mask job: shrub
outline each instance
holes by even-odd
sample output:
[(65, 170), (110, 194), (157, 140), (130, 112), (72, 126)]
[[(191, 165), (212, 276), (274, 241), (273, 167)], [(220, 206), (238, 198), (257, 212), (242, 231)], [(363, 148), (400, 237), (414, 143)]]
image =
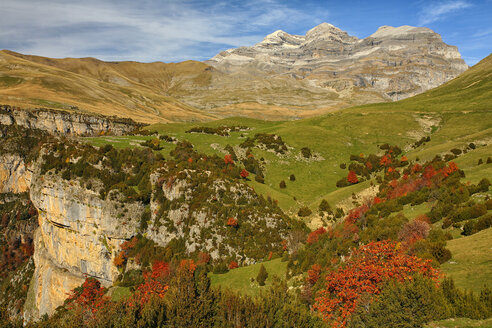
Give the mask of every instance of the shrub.
[(282, 189), (285, 189), (286, 188), (286, 184), (284, 180), (283, 180), (279, 183), (279, 187)]
[(331, 207), (328, 202), (324, 199), (320, 202), (319, 206), (319, 210), (320, 212), (324, 212), (331, 213), (332, 212)]
[(462, 152), (460, 149), (454, 148), (450, 150), (453, 154), (457, 156), (461, 154)]
[(261, 175), (257, 174), (255, 177), (255, 181), (256, 181), (263, 184), (265, 183), (264, 177)]
[(301, 150), (301, 153), (304, 158), (311, 158), (312, 156), (311, 150), (307, 147), (303, 147)]
[(264, 286), (265, 284), (266, 279), (268, 278), (268, 274), (263, 264), (260, 267), (260, 269), (256, 278), (256, 280), (260, 286)]
[(352, 184), (357, 184), (359, 181), (355, 172), (353, 171), (349, 171), (347, 178), (347, 181)]
[(311, 215), (312, 213), (312, 211), (307, 207), (303, 207), (299, 209), (298, 214), (299, 217), (306, 217)]
[(293, 174), (291, 174), (289, 178), (291, 182), (292, 181), (295, 181), (296, 179), (295, 175)]

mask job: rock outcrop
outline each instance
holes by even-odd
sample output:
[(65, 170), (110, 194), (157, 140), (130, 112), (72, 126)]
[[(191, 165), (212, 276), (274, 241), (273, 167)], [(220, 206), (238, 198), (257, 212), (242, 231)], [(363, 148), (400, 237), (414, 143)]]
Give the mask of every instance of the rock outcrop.
[(108, 287), (118, 277), (118, 271), (113, 261), (120, 244), (135, 235), (143, 206), (139, 203), (124, 203), (120, 201), (118, 192), (114, 191), (104, 200), (95, 192), (82, 187), (77, 180), (64, 181), (60, 176), (51, 172), (44, 175), (34, 173), (30, 192), (31, 200), (38, 210), (39, 216), (39, 226), (35, 238), (35, 270), (31, 284), (24, 318), (28, 321), (37, 319), (44, 314), (52, 314), (55, 309), (63, 303), (69, 291), (82, 283), (86, 276), (95, 277)]
[(89, 136), (94, 135), (98, 135), (102, 133), (107, 134), (120, 135), (127, 134), (144, 125), (137, 123), (130, 119), (125, 119), (114, 117), (108, 117), (100, 115), (92, 115), (80, 113), (45, 109), (34, 109), (30, 110), (24, 109), (15, 109), (7, 105), (2, 105), (0, 108), (0, 124), (7, 125), (16, 124), (25, 128), (32, 129), (37, 129), (56, 134), (79, 135), (84, 135)]
[[(207, 170), (184, 170), (172, 173), (168, 172), (165, 167), (151, 174), (151, 179), (153, 186), (153, 195), (151, 205), (151, 218), (146, 234), (147, 238), (154, 240), (159, 246), (165, 246), (172, 241), (182, 242), (187, 253), (202, 252), (209, 254), (215, 260), (227, 258), (234, 258), (240, 263), (251, 264), (267, 255), (269, 251), (277, 251), (280, 246), (282, 239), (286, 237), (291, 227), (289, 218), (274, 206), (261, 197), (249, 186), (237, 180), (224, 176), (214, 176), (212, 172)], [(237, 221), (231, 225), (230, 219)], [(264, 245), (260, 250), (257, 245)]]
[(27, 192), (29, 189), (30, 181), (32, 173), (29, 168), (26, 167), (24, 160), (22, 157), (16, 154), (0, 154), (0, 193), (20, 193)]

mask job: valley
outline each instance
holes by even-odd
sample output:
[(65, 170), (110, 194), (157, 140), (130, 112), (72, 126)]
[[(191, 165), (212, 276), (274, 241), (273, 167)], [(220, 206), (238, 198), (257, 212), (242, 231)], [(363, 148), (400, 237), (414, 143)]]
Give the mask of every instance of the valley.
[(55, 59), (0, 51), (0, 103), (0, 171), (0, 327), (394, 327), (404, 321), (415, 327), (488, 327), (492, 313), (492, 234), (492, 54), (469, 69), (455, 47), (445, 44), (437, 33), (422, 27), (382, 27), (362, 40), (324, 22), (302, 36), (276, 31), (254, 46), (229, 49), (204, 62), (160, 63), (106, 62), (91, 58)]

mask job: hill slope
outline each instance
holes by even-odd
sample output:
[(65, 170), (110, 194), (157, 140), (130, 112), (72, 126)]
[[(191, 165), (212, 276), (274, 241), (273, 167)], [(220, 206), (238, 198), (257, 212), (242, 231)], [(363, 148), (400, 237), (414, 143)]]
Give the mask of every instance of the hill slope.
[(456, 47), (445, 44), (439, 35), (428, 28), (404, 26), (398, 27), (383, 26), (366, 39), (358, 39), (329, 24), (323, 23), (308, 31), (306, 36), (291, 35), (281, 30), (271, 34), (255, 46), (226, 50), (205, 63), (190, 61), (175, 63), (104, 62), (93, 58), (75, 58), (55, 59), (20, 54), (5, 50), (0, 53), (0, 101), (11, 105), (34, 106), (69, 109), (79, 108), (85, 111), (123, 116), (144, 122), (202, 121), (234, 116), (274, 120), (297, 119), (317, 116), (352, 106), (398, 100), (417, 94), (446, 82), (468, 69)]
[[(170, 89), (185, 77), (199, 82), (207, 66), (197, 62), (186, 62), (178, 64), (170, 64), (158, 63), (144, 64), (128, 62), (114, 63), (103, 62), (93, 58), (71, 59), (54, 59), (23, 55), (7, 51), (0, 51), (0, 102), (22, 107), (38, 106), (70, 110), (81, 110), (100, 114), (130, 117), (138, 121), (147, 123), (179, 121), (209, 120), (215, 117), (185, 104), (168, 95)], [(152, 84), (159, 87), (152, 88)]]

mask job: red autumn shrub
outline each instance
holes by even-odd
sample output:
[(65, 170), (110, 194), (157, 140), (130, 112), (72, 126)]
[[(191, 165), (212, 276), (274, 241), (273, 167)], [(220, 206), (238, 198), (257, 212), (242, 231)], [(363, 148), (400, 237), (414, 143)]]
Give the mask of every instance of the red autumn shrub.
[(226, 224), (227, 226), (236, 227), (238, 226), (238, 220), (232, 217), (230, 217), (227, 222)]
[(440, 272), (432, 267), (429, 260), (424, 260), (413, 256), (407, 255), (399, 245), (391, 241), (380, 241), (361, 246), (356, 250), (345, 264), (327, 275), (324, 288), (318, 292), (313, 308), (333, 327), (345, 327), (352, 314), (361, 300), (362, 295), (379, 295), (386, 281), (391, 280), (401, 281), (412, 279), (412, 274), (419, 273), (437, 282)]
[(198, 260), (197, 264), (199, 265), (208, 264), (210, 262), (211, 258), (210, 254), (204, 252), (200, 252), (198, 255)]
[(238, 268), (238, 263), (235, 261), (231, 261), (228, 266), (228, 267), (230, 270)]
[(231, 155), (229, 154), (228, 154), (224, 156), (224, 160), (225, 164), (234, 164), (234, 162)]
[(314, 231), (313, 231), (308, 235), (306, 243), (308, 244), (312, 244), (318, 241), (320, 236), (326, 233), (326, 230), (322, 227), (321, 227)]
[(109, 302), (109, 297), (104, 296), (106, 292), (106, 289), (102, 287), (100, 283), (96, 278), (88, 277), (81, 286), (72, 290), (68, 297), (66, 301), (67, 306), (69, 309), (73, 309), (77, 308), (81, 309), (84, 315), (92, 317), (98, 310)]
[(353, 171), (349, 171), (347, 178), (347, 181), (352, 184), (355, 184), (359, 182), (359, 181), (355, 172)]
[(310, 285), (314, 285), (319, 279), (321, 275), (322, 268), (321, 265), (317, 264), (313, 264), (307, 273), (307, 281)]
[(390, 155), (385, 155), (381, 158), (380, 163), (380, 165), (383, 166), (387, 166), (387, 165), (391, 164), (391, 159)]
[(412, 244), (421, 239), (425, 239), (428, 236), (430, 228), (430, 224), (423, 220), (416, 219), (412, 221), (405, 224), (400, 231), (398, 236), (399, 240), (407, 244)]
[(179, 268), (178, 270), (186, 273), (193, 274), (194, 274), (195, 271), (197, 266), (196, 265), (192, 259), (182, 259), (180, 263)]
[(243, 169), (240, 174), (240, 176), (244, 179), (245, 179), (249, 176), (249, 172), (245, 169)]

